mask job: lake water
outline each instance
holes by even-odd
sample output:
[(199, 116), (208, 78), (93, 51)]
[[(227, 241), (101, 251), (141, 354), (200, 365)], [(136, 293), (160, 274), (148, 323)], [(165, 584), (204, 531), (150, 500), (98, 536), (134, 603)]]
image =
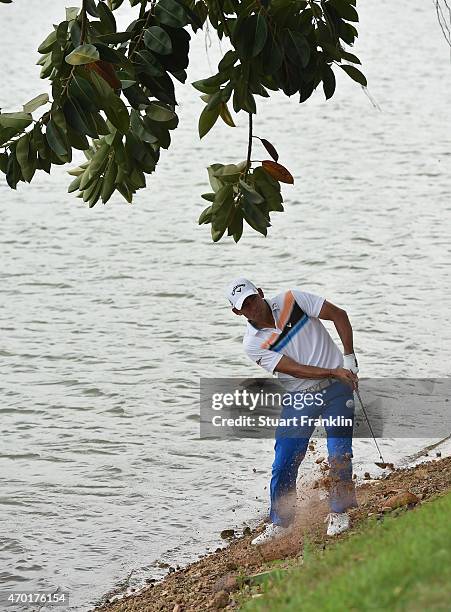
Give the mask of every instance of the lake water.
[[(237, 130), (219, 124), (200, 144), (196, 122), (203, 105), (193, 87), (178, 87), (181, 123), (148, 186), (131, 207), (118, 199), (90, 210), (66, 191), (70, 178), (61, 168), (11, 192), (0, 178), (2, 251), (0, 316), (1, 428), (0, 465), (0, 581), (2, 589), (50, 590), (58, 587), (71, 593), (72, 610), (86, 610), (103, 594), (131, 573), (130, 584), (138, 584), (143, 577), (163, 575), (159, 562), (184, 563), (219, 543), (218, 532), (225, 527), (238, 527), (265, 514), (272, 452), (271, 440), (203, 441), (198, 438), (198, 385), (200, 376), (259, 376), (262, 371), (248, 362), (241, 348), (242, 321), (230, 314), (223, 293), (224, 283), (237, 274), (248, 275), (271, 296), (287, 287), (305, 288), (347, 309), (353, 323), (362, 376), (449, 376), (449, 325), (451, 141), (450, 137), (451, 69), (449, 54), (431, 2), (394, 3), (386, 0), (361, 3), (360, 37), (356, 49), (368, 78), (370, 98), (340, 71), (336, 96), (326, 104), (320, 92), (305, 105), (279, 95), (260, 103), (254, 133), (272, 140), (295, 177), (295, 187), (285, 187), (286, 213), (276, 215), (267, 240), (248, 229), (239, 245), (228, 242), (211, 245), (208, 228), (196, 226), (207, 185), (206, 165), (213, 162), (232, 163), (246, 158), (246, 116), (237, 116)], [(38, 78), (35, 49), (54, 23), (63, 19), (63, 3), (32, 0), (0, 6), (1, 108), (11, 111), (47, 88)], [(218, 44), (199, 33), (193, 42), (189, 81), (208, 76), (219, 58)], [(406, 439), (381, 442), (386, 455), (397, 461), (425, 445), (428, 440)], [(360, 476), (378, 456), (370, 439), (355, 444), (356, 470)], [(303, 474), (313, 467), (307, 459)], [(265, 155), (255, 147), (254, 158)]]

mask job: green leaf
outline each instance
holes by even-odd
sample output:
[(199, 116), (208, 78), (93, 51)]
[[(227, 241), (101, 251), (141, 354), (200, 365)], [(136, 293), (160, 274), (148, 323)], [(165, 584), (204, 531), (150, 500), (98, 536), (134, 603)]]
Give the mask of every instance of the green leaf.
[(242, 235), (243, 229), (243, 216), (241, 208), (236, 208), (233, 215), (232, 219), (229, 223), (228, 230), (228, 235), (232, 235), (236, 244), (239, 241)]
[(310, 58), (310, 46), (305, 36), (293, 30), (287, 29), (285, 32), (285, 49), (288, 56), (295, 64), (299, 62), (304, 69), (308, 65)]
[(49, 101), (49, 96), (46, 92), (37, 96), (28, 102), (24, 106), (23, 104), (23, 109), (25, 113), (31, 113), (38, 109), (39, 107), (48, 103)]
[(340, 51), (342, 58), (352, 63), (361, 64), (361, 62), (359, 58), (353, 54), (343, 50)]
[(214, 176), (219, 177), (221, 177), (233, 175), (238, 175), (240, 174), (240, 170), (236, 164), (228, 164), (222, 166), (215, 171), (214, 172)]
[(18, 182), (23, 178), (21, 174), (21, 170), (16, 158), (15, 151), (13, 148), (9, 157), (6, 175), (6, 179), (8, 184), (12, 189), (16, 189)]
[(341, 21), (338, 26), (338, 30), (339, 36), (343, 41), (350, 45), (354, 44), (355, 39), (358, 35), (356, 28), (349, 23), (345, 22), (346, 21)]
[(224, 232), (228, 225), (234, 205), (233, 192), (233, 185), (225, 185), (216, 193), (214, 201), (212, 205), (212, 223), (213, 229), (219, 232)]
[(71, 182), (68, 188), (68, 193), (71, 193), (79, 189), (82, 176), (78, 176)]
[(148, 130), (146, 128), (141, 117), (139, 112), (134, 109), (131, 112), (130, 123), (130, 127), (132, 132), (138, 139), (151, 144), (154, 144), (158, 142), (158, 138)]
[(215, 176), (215, 172), (221, 167), (224, 166), (221, 164), (213, 164), (207, 168), (210, 183), (211, 187), (215, 193), (219, 191), (223, 186), (224, 185), (222, 181)]
[(71, 65), (82, 65), (95, 62), (99, 60), (100, 58), (99, 52), (94, 45), (90, 44), (84, 44), (75, 48), (70, 54), (65, 57), (66, 62)]
[(117, 95), (113, 94), (108, 99), (104, 109), (105, 113), (110, 121), (117, 129), (120, 133), (124, 134), (128, 131), (130, 123), (130, 117), (126, 106), (122, 100)]
[(85, 135), (81, 134), (77, 132), (69, 125), (67, 125), (67, 136), (69, 145), (73, 148), (83, 151), (89, 149), (89, 143)]
[(146, 50), (142, 50), (137, 53), (137, 56), (141, 59), (140, 64), (142, 64), (144, 69), (146, 73), (153, 77), (158, 77), (164, 75), (166, 71), (161, 64), (150, 51)]
[(40, 45), (38, 48), (38, 52), (42, 54), (49, 53), (52, 49), (57, 40), (57, 35), (56, 30), (53, 30)]
[(244, 218), (249, 225), (254, 229), (265, 236), (267, 235), (267, 228), (270, 224), (265, 216), (258, 207), (253, 204), (246, 199), (244, 199), (242, 203), (242, 210)]
[(265, 74), (273, 74), (277, 72), (282, 65), (283, 60), (283, 56), (280, 44), (276, 38), (271, 35), (267, 39), (265, 46), (262, 53), (261, 58), (262, 63)]
[(144, 35), (144, 40), (145, 44), (148, 49), (157, 53), (161, 55), (169, 55), (172, 51), (172, 44), (171, 39), (168, 33), (159, 26), (152, 26), (145, 30)]
[(75, 20), (77, 16), (80, 9), (78, 8), (80, 7), (67, 7), (66, 10), (66, 20), (69, 21)]
[(201, 114), (199, 120), (199, 127), (198, 125), (200, 139), (202, 138), (209, 132), (216, 122), (219, 116), (220, 110), (220, 105), (210, 110), (204, 109)]
[(252, 176), (253, 176), (255, 183), (255, 187), (263, 197), (265, 201), (265, 207), (267, 211), (276, 211), (283, 212), (284, 209), (282, 203), (283, 199), (281, 193), (280, 183), (272, 177), (260, 166), (255, 169)]
[(22, 175), (25, 181), (30, 182), (33, 176), (36, 169), (36, 165), (32, 163), (32, 159), (30, 155), (30, 133), (23, 135), (17, 142), (16, 147), (16, 157), (18, 162), (21, 169)]
[(69, 86), (69, 97), (72, 101), (73, 97), (82, 104), (83, 109), (90, 112), (99, 110), (100, 106), (95, 102), (96, 98), (96, 94), (93, 87), (89, 81), (77, 74), (74, 74)]
[(109, 33), (100, 35), (97, 37), (98, 41), (103, 43), (110, 44), (116, 44), (125, 42), (129, 40), (133, 37), (133, 32), (120, 32), (116, 33)]
[[(57, 37), (57, 43), (58, 41), (60, 47), (64, 47), (67, 41), (68, 22), (66, 21), (62, 21), (58, 26), (56, 31)], [(57, 46), (53, 51), (54, 54), (56, 50), (57, 51), (61, 53), (61, 51)]]
[(105, 26), (109, 31), (115, 33), (116, 31), (116, 21), (114, 16), (112, 12), (104, 2), (98, 2), (97, 7), (97, 11), (99, 15), (100, 20)]
[(8, 154), (6, 153), (0, 153), (0, 171), (4, 173), (6, 173), (8, 164)]
[(172, 27), (179, 28), (184, 27), (189, 22), (184, 8), (175, 0), (160, 0), (155, 7), (155, 18), (161, 23)]
[(113, 157), (109, 159), (107, 167), (105, 173), (102, 187), (101, 192), (101, 198), (104, 205), (110, 198), (115, 190), (115, 181), (117, 173), (117, 166), (115, 161)]
[(334, 73), (331, 67), (326, 63), (323, 68), (322, 78), (323, 82), (323, 88), (326, 100), (330, 99), (333, 95), (335, 91), (336, 81)]
[(196, 81), (192, 83), (192, 86), (203, 93), (208, 94), (212, 94), (218, 91), (221, 85), (225, 82), (229, 80), (228, 74), (223, 73), (219, 73), (208, 78)]
[(59, 156), (63, 156), (67, 154), (67, 150), (64, 137), (60, 132), (56, 126), (53, 120), (50, 120), (46, 127), (46, 135), (47, 141), (51, 149)]
[(96, 138), (99, 136), (92, 114), (87, 110), (83, 106), (77, 99), (73, 98), (65, 102), (63, 109), (67, 123), (79, 134), (89, 136), (92, 138)]
[(15, 130), (15, 134), (23, 130), (30, 125), (32, 121), (32, 117), (30, 113), (22, 112), (15, 113), (4, 113), (0, 114), (0, 128), (10, 128)]
[(359, 21), (358, 13), (357, 13), (356, 9), (352, 6), (348, 0), (329, 0), (329, 2), (334, 9), (338, 12), (341, 17), (348, 21), (357, 22)]
[(262, 196), (256, 191), (246, 182), (240, 178), (239, 184), (244, 197), (246, 200), (253, 204), (261, 204), (264, 200)]
[(35, 124), (32, 131), (33, 135), (33, 143), (41, 159), (47, 159), (49, 155), (48, 145), (42, 133), (40, 124)]
[(367, 86), (367, 80), (363, 73), (354, 66), (348, 65), (344, 65), (340, 64), (340, 68), (341, 68), (355, 81), (365, 87)]
[(172, 121), (178, 117), (175, 112), (167, 106), (162, 103), (153, 102), (149, 104), (146, 110), (147, 116), (153, 121), (166, 123)]
[(264, 14), (260, 13), (252, 15), (244, 19), (240, 25), (236, 29), (234, 33), (234, 43), (237, 50), (241, 57), (246, 58), (256, 57), (263, 49), (267, 40), (268, 34), (268, 26)]
[(204, 209), (204, 210), (199, 217), (198, 222), (199, 225), (210, 223), (212, 218), (212, 206), (208, 206), (208, 207)]

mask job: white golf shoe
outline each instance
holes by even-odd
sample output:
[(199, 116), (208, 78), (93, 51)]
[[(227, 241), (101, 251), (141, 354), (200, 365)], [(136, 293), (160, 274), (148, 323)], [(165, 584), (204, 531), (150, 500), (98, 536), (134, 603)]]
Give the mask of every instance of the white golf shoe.
[(332, 536), (337, 535), (349, 529), (350, 525), (350, 520), (349, 516), (346, 512), (340, 513), (331, 512), (327, 516), (325, 522), (328, 521), (327, 534), (328, 536)]
[(272, 523), (267, 525), (264, 531), (258, 536), (251, 541), (251, 545), (262, 545), (278, 539), (284, 536), (288, 532), (289, 528), (285, 528), (281, 526)]

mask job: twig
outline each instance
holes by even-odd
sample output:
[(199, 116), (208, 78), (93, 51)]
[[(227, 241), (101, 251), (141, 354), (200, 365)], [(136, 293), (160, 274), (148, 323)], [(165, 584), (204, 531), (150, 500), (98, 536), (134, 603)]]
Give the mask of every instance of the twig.
[(248, 113), (249, 124), (248, 147), (246, 165), (246, 170), (245, 174), (244, 181), (246, 181), (249, 171), (251, 162), (252, 148), (253, 126), (253, 117), (252, 113)]
[(129, 57), (128, 55), (129, 60), (131, 60), (142, 40), (146, 29), (150, 19), (152, 15), (152, 11), (154, 6), (154, 3), (152, 3), (151, 8), (148, 12), (145, 23), (144, 24), (137, 40), (135, 44), (134, 45), (133, 49), (130, 48)]

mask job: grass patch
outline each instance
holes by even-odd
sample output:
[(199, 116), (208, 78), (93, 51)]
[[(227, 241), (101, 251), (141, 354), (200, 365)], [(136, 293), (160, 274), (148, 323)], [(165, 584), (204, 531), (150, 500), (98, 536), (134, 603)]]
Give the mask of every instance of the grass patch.
[(304, 562), (302, 566), (283, 574), (279, 571), (263, 587), (263, 596), (249, 601), (240, 609), (244, 612), (319, 612), (340, 612), (378, 610), (414, 612), (451, 610), (451, 493), (394, 518), (387, 516), (383, 521), (369, 520), (348, 537), (336, 542), (323, 552), (307, 546), (304, 552)]

